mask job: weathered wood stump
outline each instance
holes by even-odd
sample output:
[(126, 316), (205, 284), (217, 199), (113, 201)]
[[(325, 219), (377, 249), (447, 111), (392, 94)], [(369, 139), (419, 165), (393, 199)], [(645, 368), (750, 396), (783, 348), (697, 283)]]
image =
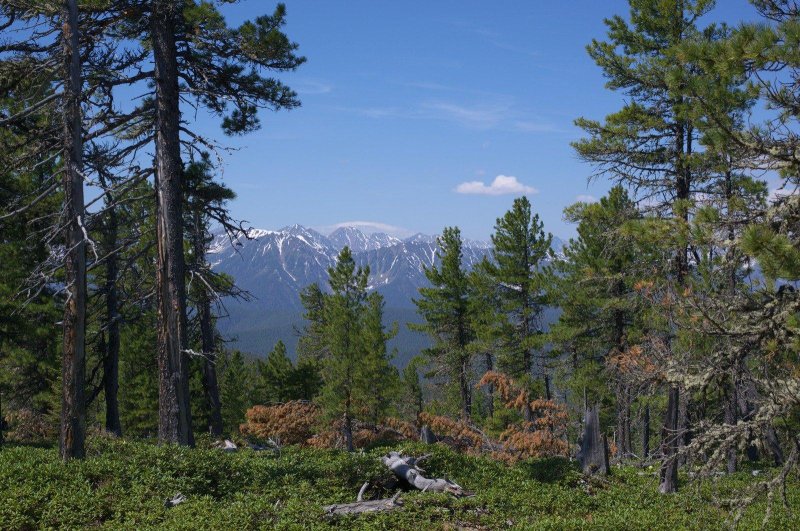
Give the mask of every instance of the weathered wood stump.
[(610, 473), (608, 450), (608, 444), (605, 435), (601, 436), (598, 409), (598, 405), (586, 409), (584, 419), (584, 428), (579, 450), (578, 459), (584, 473), (590, 475), (599, 474), (606, 475)]

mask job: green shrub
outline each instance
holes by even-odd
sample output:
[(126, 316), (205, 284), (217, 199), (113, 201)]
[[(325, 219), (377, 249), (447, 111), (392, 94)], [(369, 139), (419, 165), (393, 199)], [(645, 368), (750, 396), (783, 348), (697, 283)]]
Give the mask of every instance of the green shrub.
[[(332, 522), (323, 515), (322, 505), (353, 502), (363, 481), (387, 476), (378, 458), (389, 449), (381, 446), (359, 453), (287, 447), (279, 454), (244, 450), (232, 454), (209, 448), (160, 447), (148, 442), (93, 437), (89, 442), (87, 460), (62, 464), (56, 449), (9, 445), (0, 449), (0, 530), (98, 527), (136, 529), (267, 529), (330, 528)], [(430, 476), (446, 476), (476, 494), (470, 498), (458, 499), (439, 494), (412, 492), (403, 494), (404, 508), (395, 512), (344, 518), (336, 522), (344, 528), (369, 529), (436, 529), (448, 527), (546, 529), (616, 528), (637, 529), (720, 528), (728, 516), (727, 508), (714, 503), (715, 497), (725, 499), (751, 485), (754, 479), (748, 470), (726, 477), (716, 484), (687, 485), (677, 496), (659, 496), (655, 471), (617, 467), (608, 479), (585, 479), (570, 461), (563, 459), (528, 461), (510, 466), (484, 458), (466, 456), (439, 445), (429, 446), (413, 443), (394, 447), (412, 455), (432, 454), (422, 466)], [(788, 490), (795, 517), (776, 504), (768, 527), (776, 529), (800, 528), (800, 489), (795, 481)], [(766, 505), (759, 501), (745, 515), (741, 528), (759, 527)], [(169, 509), (164, 507), (164, 500), (181, 491), (188, 501)]]

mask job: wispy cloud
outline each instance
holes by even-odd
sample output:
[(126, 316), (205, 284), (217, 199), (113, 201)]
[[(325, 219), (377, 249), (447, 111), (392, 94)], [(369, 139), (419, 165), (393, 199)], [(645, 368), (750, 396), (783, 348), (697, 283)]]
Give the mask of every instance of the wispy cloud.
[(303, 95), (326, 94), (331, 92), (333, 88), (330, 84), (319, 81), (306, 80), (293, 83), (293, 87), (299, 95)]
[(432, 116), (454, 121), (470, 127), (485, 128), (492, 128), (498, 125), (507, 115), (509, 111), (509, 105), (480, 105), (468, 106), (444, 102), (424, 103), (422, 108), (431, 112)]
[(395, 107), (345, 107), (339, 106), (334, 108), (335, 110), (359, 115), (371, 118), (402, 117), (407, 115), (401, 111), (401, 110)]
[(329, 233), (339, 228), (346, 227), (354, 227), (367, 233), (379, 232), (402, 238), (413, 235), (413, 231), (405, 228), (380, 222), (370, 221), (346, 221), (330, 225), (317, 227), (317, 230), (323, 233)]
[(598, 202), (597, 198), (591, 195), (587, 194), (581, 194), (576, 196), (575, 200), (579, 202), (589, 203), (593, 203)]
[(374, 119), (407, 119), (448, 121), (469, 129), (486, 130), (501, 130), (525, 133), (560, 133), (564, 130), (541, 118), (514, 105), (513, 99), (508, 98), (495, 98), (488, 103), (467, 103), (443, 100), (424, 101), (417, 104), (412, 104), (404, 108), (388, 106), (366, 107), (354, 107), (340, 106), (332, 107), (333, 110)]
[(490, 195), (494, 196), (501, 195), (511, 195), (534, 194), (539, 193), (537, 189), (519, 182), (516, 177), (512, 176), (499, 175), (488, 185), (481, 181), (470, 181), (459, 184), (454, 191), (461, 194)]

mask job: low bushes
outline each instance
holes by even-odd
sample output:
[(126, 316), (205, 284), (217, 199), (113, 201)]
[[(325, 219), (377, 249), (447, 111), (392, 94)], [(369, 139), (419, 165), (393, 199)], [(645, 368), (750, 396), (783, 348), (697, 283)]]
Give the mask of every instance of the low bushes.
[[(355, 453), (288, 446), (279, 454), (246, 450), (230, 453), (212, 449), (192, 449), (110, 438), (90, 437), (87, 460), (62, 464), (55, 448), (8, 446), (0, 448), (0, 530), (97, 527), (139, 529), (331, 529), (331, 522), (321, 513), (324, 504), (353, 502), (362, 482), (386, 475), (378, 457), (389, 450), (385, 447)], [(585, 479), (571, 462), (562, 458), (523, 460), (511, 466), (485, 457), (467, 456), (441, 444), (398, 443), (392, 447), (408, 454), (432, 453), (424, 467), (431, 476), (448, 477), (477, 495), (459, 500), (445, 495), (409, 492), (400, 496), (406, 503), (400, 511), (344, 519), (337, 522), (346, 529), (456, 529), (557, 529), (614, 528), (639, 529), (720, 528), (728, 515), (728, 506), (714, 502), (742, 492), (756, 480), (747, 470), (722, 479), (718, 484), (684, 488), (677, 496), (658, 495), (656, 471), (616, 467), (612, 476), (605, 480)], [(796, 516), (791, 516), (777, 503), (768, 529), (800, 529), (800, 486), (794, 481), (787, 491)], [(766, 506), (758, 501), (745, 515), (741, 528), (758, 528)], [(164, 508), (164, 500), (181, 491), (188, 500), (174, 508)], [(757, 479), (762, 479), (772, 472), (764, 469)]]

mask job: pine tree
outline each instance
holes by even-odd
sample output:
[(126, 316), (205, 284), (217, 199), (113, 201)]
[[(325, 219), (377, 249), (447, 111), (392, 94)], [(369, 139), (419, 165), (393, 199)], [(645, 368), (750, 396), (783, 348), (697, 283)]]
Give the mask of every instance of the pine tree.
[[(497, 219), (492, 237), (492, 261), (487, 262), (483, 268), (497, 291), (497, 298), (500, 305), (497, 311), (504, 316), (507, 325), (504, 334), (503, 354), (498, 361), (500, 368), (521, 383), (530, 386), (535, 367), (542, 379), (545, 399), (551, 399), (550, 377), (544, 364), (543, 346), (544, 342), (542, 316), (546, 303), (547, 274), (543, 267), (550, 253), (552, 235), (543, 231), (543, 224), (537, 214), (533, 213), (530, 201), (525, 196), (514, 200), (512, 208), (502, 217)], [(534, 356), (538, 349), (540, 362), (539, 367), (534, 366)]]
[(428, 333), (434, 343), (425, 353), (434, 362), (436, 373), (447, 375), (448, 383), (457, 387), (460, 400), (459, 407), (462, 419), (469, 420), (472, 414), (472, 378), (471, 353), (468, 347), (474, 336), (471, 326), (469, 310), (469, 285), (467, 273), (463, 265), (462, 242), (460, 230), (456, 227), (446, 227), (438, 240), (437, 258), (441, 264), (438, 268), (434, 265), (424, 268), (425, 275), (432, 286), (419, 288), (420, 298), (414, 300), (418, 312), (425, 322), (421, 325), (412, 325), (413, 329)]
[(285, 22), (285, 7), (280, 3), (272, 16), (262, 16), (231, 29), (214, 4), (205, 2), (156, 0), (147, 3), (120, 1), (121, 10), (130, 18), (123, 27), (125, 37), (146, 43), (142, 48), (151, 53), (154, 69), (139, 74), (152, 81), (153, 92), (139, 112), (152, 116), (155, 150), (157, 261), (157, 298), (159, 310), (159, 338), (160, 404), (159, 437), (162, 442), (189, 444), (193, 442), (189, 401), (186, 313), (185, 265), (183, 251), (182, 208), (182, 147), (193, 150), (209, 146), (208, 141), (181, 125), (180, 103), (183, 99), (223, 117), (222, 126), (226, 134), (242, 134), (258, 128), (258, 108), (279, 109), (299, 106), (295, 93), (276, 79), (264, 76), (264, 72), (293, 70), (305, 61), (295, 54), (297, 46), (280, 31)]
[(193, 161), (185, 167), (183, 184), (185, 197), (184, 224), (190, 249), (187, 261), (190, 290), (189, 297), (196, 310), (195, 314), (196, 328), (199, 333), (199, 343), (203, 360), (201, 380), (208, 413), (207, 425), (212, 436), (219, 436), (222, 432), (221, 410), (216, 369), (217, 337), (211, 303), (216, 303), (225, 295), (238, 295), (228, 277), (213, 272), (206, 259), (206, 251), (213, 238), (211, 231), (212, 221), (230, 234), (235, 230), (228, 216), (227, 203), (235, 198), (235, 194), (223, 184), (214, 181), (209, 153), (203, 153), (199, 161)]
[(349, 248), (345, 246), (338, 256), (336, 265), (328, 270), (331, 294), (324, 298), (324, 340), (327, 354), (323, 362), (323, 377), (324, 383), (319, 400), (329, 418), (341, 418), (345, 445), (348, 451), (353, 451), (352, 429), (354, 418), (367, 391), (362, 386), (364, 382), (359, 378), (365, 355), (365, 350), (361, 335), (361, 323), (363, 319), (369, 268), (357, 268)]
[(287, 354), (285, 344), (279, 340), (270, 352), (265, 360), (258, 360), (257, 365), (258, 376), (255, 393), (256, 397), (256, 403), (264, 405), (275, 403), (280, 403), (298, 398), (296, 390), (292, 388), (295, 383), (295, 370)]
[(226, 353), (221, 357), (220, 378), (220, 390), (221, 412), (223, 427), (223, 433), (228, 434), (237, 433), (240, 425), (245, 421), (245, 412), (252, 404), (251, 398), (253, 378), (252, 373), (253, 368), (247, 362), (240, 351), (236, 350), (231, 353)]
[[(608, 42), (593, 41), (587, 48), (588, 53), (603, 71), (609, 89), (622, 92), (628, 99), (620, 111), (608, 115), (603, 123), (581, 118), (575, 122), (590, 136), (573, 144), (580, 158), (596, 166), (595, 176), (608, 175), (613, 181), (636, 189), (640, 198), (651, 200), (649, 211), (674, 221), (662, 234), (671, 248), (674, 262), (669, 275), (680, 292), (690, 271), (687, 234), (692, 195), (704, 185), (704, 174), (694, 169), (703, 165), (696, 150), (697, 134), (693, 102), (688, 89), (697, 73), (688, 65), (679, 60), (675, 50), (686, 42), (711, 38), (711, 32), (701, 32), (696, 26), (696, 20), (709, 11), (713, 2), (706, 0), (630, 0), (630, 23), (618, 15), (607, 20)], [(682, 436), (678, 413), (682, 408), (679, 386), (674, 383), (669, 386), (667, 411), (662, 432), (662, 451), (664, 458), (661, 474), (660, 492), (673, 492), (677, 489), (678, 445)]]
[(553, 303), (562, 310), (559, 320), (550, 330), (549, 336), (556, 345), (556, 351), (565, 354), (564, 364), (569, 376), (569, 387), (580, 401), (576, 408), (582, 411), (586, 399), (589, 404), (604, 403), (616, 407), (617, 453), (623, 457), (633, 453), (631, 434), (631, 405), (638, 382), (629, 375), (627, 358), (631, 356), (631, 348), (636, 347), (642, 332), (639, 320), (644, 313), (635, 285), (644, 272), (638, 269), (647, 265), (646, 252), (629, 233), (631, 222), (639, 217), (638, 208), (621, 186), (615, 186), (598, 203), (578, 203), (565, 209), (565, 219), (578, 223), (577, 236), (564, 249), (564, 257), (555, 262), (556, 275), (551, 289)]
[(365, 355), (360, 368), (360, 385), (367, 389), (371, 388), (372, 392), (365, 395), (364, 406), (366, 417), (373, 425), (377, 425), (392, 407), (400, 391), (399, 386), (399, 374), (396, 367), (391, 364), (391, 358), (395, 355), (387, 350), (387, 342), (397, 335), (398, 327), (397, 322), (387, 331), (384, 325), (384, 301), (381, 293), (373, 292), (366, 297), (362, 324), (361, 337), (365, 350)]

